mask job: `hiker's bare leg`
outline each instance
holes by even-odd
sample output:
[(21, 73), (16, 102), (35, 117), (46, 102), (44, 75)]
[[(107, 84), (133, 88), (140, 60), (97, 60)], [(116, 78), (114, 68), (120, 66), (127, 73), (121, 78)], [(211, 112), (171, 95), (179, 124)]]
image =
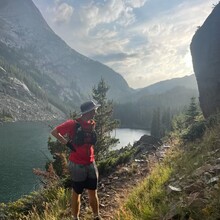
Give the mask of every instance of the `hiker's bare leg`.
[(74, 218), (79, 217), (80, 209), (80, 201), (81, 195), (76, 193), (73, 189), (72, 191), (72, 204), (71, 202), (72, 210), (72, 214)]
[(97, 194), (97, 190), (88, 190), (89, 202), (90, 205), (92, 209), (94, 216), (100, 215), (99, 214), (99, 202)]

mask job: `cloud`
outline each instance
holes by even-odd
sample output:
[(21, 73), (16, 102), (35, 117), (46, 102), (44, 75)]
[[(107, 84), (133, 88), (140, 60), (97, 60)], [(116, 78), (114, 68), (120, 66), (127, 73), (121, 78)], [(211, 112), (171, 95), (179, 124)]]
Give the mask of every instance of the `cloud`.
[(95, 28), (97, 25), (102, 24), (108, 24), (115, 21), (119, 19), (122, 14), (122, 13), (124, 10), (124, 5), (122, 0), (109, 0), (102, 3), (102, 4), (94, 1), (87, 5), (84, 5), (81, 9), (81, 14), (80, 16), (82, 21), (86, 22), (89, 29)]
[[(71, 1), (61, 0), (56, 0), (56, 5), (50, 5), (50, 11), (45, 13), (47, 20), (52, 28), (73, 48), (79, 52), (87, 56), (95, 59), (109, 66), (124, 76), (129, 85), (134, 88), (143, 87), (156, 82), (163, 80), (186, 75), (193, 73), (189, 48), (191, 40), (198, 26), (202, 25), (205, 19), (212, 10), (212, 3), (216, 3), (216, 0), (205, 1), (203, 0), (171, 0), (167, 1), (161, 0), (105, 0)], [(46, 4), (44, 0), (34, 0), (36, 3), (40, 1), (44, 4)]]
[(56, 6), (52, 9), (54, 16), (54, 23), (59, 24), (65, 23), (70, 21), (72, 15), (74, 10), (72, 6), (68, 5), (67, 3), (63, 3), (59, 4), (59, 1), (55, 1), (57, 2)]
[(133, 8), (139, 8), (143, 6), (144, 6), (144, 4), (148, 1), (146, 0), (134, 0), (136, 1), (132, 0), (125, 0), (125, 3), (129, 5)]
[(114, 22), (115, 22), (116, 27), (117, 25), (125, 27), (134, 23), (136, 19), (133, 9), (141, 7), (145, 4), (146, 0), (139, 0), (135, 1), (127, 0), (110, 0), (106, 1), (92, 1), (88, 4), (87, 5), (83, 5), (80, 9), (80, 19), (87, 23), (87, 28), (92, 29), (96, 27), (101, 24), (110, 24)]
[(129, 58), (137, 57), (139, 55), (137, 54), (133, 54), (119, 53), (115, 53), (109, 54), (109, 53), (105, 55), (99, 55), (92, 57), (93, 59), (98, 60), (102, 62), (107, 62), (120, 61), (124, 61)]
[(132, 24), (136, 21), (136, 18), (133, 12), (133, 9), (130, 7), (128, 7), (126, 8), (122, 11), (120, 19), (118, 19), (117, 24), (119, 24), (121, 26), (126, 27)]

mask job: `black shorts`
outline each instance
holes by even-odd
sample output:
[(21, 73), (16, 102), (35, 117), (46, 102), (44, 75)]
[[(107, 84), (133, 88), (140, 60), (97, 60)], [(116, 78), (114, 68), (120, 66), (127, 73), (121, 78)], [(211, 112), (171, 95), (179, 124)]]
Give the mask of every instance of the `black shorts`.
[(72, 186), (74, 190), (77, 194), (81, 194), (82, 193), (84, 189), (96, 190), (97, 189), (98, 181), (98, 170), (94, 161), (93, 163), (86, 165), (76, 164), (70, 161), (69, 164), (69, 169), (72, 180)]
[(82, 193), (84, 189), (95, 190), (97, 189), (98, 180), (96, 179), (91, 179), (87, 178), (85, 181), (79, 182), (72, 181), (72, 187), (77, 194), (82, 194)]

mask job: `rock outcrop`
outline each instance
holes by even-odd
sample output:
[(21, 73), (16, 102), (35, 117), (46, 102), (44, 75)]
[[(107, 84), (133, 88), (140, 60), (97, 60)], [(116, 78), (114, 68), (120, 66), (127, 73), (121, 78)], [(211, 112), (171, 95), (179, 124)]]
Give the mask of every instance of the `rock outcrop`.
[(220, 108), (220, 95), (219, 97), (220, 91), (220, 43), (219, 39), (220, 33), (220, 4), (218, 3), (213, 10), (204, 23), (197, 31), (193, 37), (190, 47), (192, 56), (194, 70), (196, 77), (198, 85), (199, 93), (200, 97), (199, 97), (201, 108), (205, 117), (207, 117), (217, 112)]
[(153, 136), (149, 135), (144, 135), (135, 143), (134, 143), (133, 147), (137, 149), (135, 154), (135, 158), (137, 158), (141, 157), (141, 155), (149, 154), (150, 153), (156, 151), (157, 148), (163, 144), (161, 140)]

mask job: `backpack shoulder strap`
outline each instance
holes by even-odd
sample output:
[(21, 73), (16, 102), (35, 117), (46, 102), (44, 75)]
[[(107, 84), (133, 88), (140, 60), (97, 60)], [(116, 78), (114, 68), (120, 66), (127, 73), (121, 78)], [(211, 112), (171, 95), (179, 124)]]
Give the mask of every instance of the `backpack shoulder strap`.
[(80, 124), (76, 119), (75, 121), (75, 128), (76, 132), (81, 126)]
[(83, 144), (84, 136), (84, 131), (79, 121), (77, 120), (75, 120), (75, 128), (74, 126), (75, 131), (74, 129), (73, 143), (77, 145), (81, 145)]

